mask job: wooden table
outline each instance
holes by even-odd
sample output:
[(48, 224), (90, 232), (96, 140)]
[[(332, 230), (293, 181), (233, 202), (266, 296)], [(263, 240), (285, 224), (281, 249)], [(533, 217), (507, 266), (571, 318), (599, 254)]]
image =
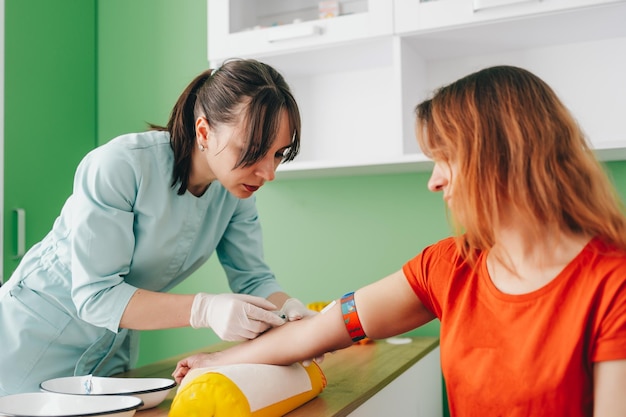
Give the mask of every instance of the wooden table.
[[(288, 417), (310, 417), (377, 416), (384, 408), (386, 417), (411, 414), (433, 416), (442, 414), (441, 377), (439, 361), (439, 339), (431, 337), (411, 338), (411, 344), (392, 344), (382, 340), (362, 345), (358, 344), (326, 356), (321, 365), (328, 382), (327, 387), (319, 396), (289, 413)], [(138, 368), (120, 375), (127, 377), (170, 377), (178, 360), (194, 353), (222, 350), (232, 344), (224, 342), (215, 345)], [(137, 412), (135, 417), (167, 417), (176, 388), (168, 396), (165, 401), (155, 408)]]

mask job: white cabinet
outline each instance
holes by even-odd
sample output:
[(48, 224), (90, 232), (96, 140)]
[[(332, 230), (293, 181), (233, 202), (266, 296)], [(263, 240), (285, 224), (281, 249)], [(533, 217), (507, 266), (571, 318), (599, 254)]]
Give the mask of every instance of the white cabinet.
[(365, 402), (347, 416), (352, 417), (404, 417), (408, 416), (421, 417), (439, 417), (443, 415), (443, 398), (440, 380), (441, 376), (440, 353), (440, 348), (438, 347), (430, 352), (392, 381), (388, 385)]
[[(284, 75), (291, 87), (301, 109), (303, 129), (301, 151), (295, 161), (280, 166), (278, 175), (291, 177), (362, 172), (384, 172), (413, 169), (417, 160), (426, 161), (418, 152), (410, 124), (403, 123), (402, 104), (403, 86), (399, 71), (400, 59), (400, 39), (392, 35), (393, 2), (389, 0), (356, 0), (339, 2), (341, 11), (349, 14), (327, 19), (314, 19), (318, 1), (240, 1), (208, 0), (209, 59), (211, 66), (216, 66), (229, 57), (257, 58), (275, 67)], [(271, 27), (271, 23), (278, 18), (265, 19), (260, 16), (278, 15), (277, 6), (287, 7), (297, 3), (308, 3), (310, 10), (300, 23)], [(269, 41), (275, 31), (282, 30), (293, 33), (315, 33), (306, 29), (312, 26), (324, 27), (320, 35), (294, 37), (276, 42)], [(245, 31), (241, 29), (256, 24), (270, 27)], [(296, 15), (290, 15), (285, 21), (293, 21)], [(357, 6), (357, 12), (348, 11)], [(409, 138), (407, 143), (402, 142), (404, 137)]]
[[(396, 26), (405, 43), (404, 53), (413, 63), (413, 68), (423, 68), (419, 73), (405, 74), (405, 85), (425, 88), (429, 91), (469, 73), (487, 66), (505, 64), (521, 66), (533, 72), (550, 84), (574, 115), (603, 159), (626, 159), (626, 133), (622, 121), (626, 111), (626, 1), (576, 0), (513, 1), (493, 0), (446, 0), (423, 2), (412, 0), (396, 0)], [(512, 4), (473, 10), (473, 4), (508, 3)]]
[[(328, 25), (320, 33), (343, 35), (325, 38), (320, 34), (272, 42), (267, 40), (276, 27), (242, 32), (240, 28), (250, 26), (249, 10), (238, 1), (209, 0), (209, 59), (213, 66), (232, 56), (257, 58), (277, 68), (287, 79), (301, 108), (303, 122), (302, 151), (296, 160), (280, 167), (278, 177), (308, 177), (312, 176), (413, 171), (430, 169), (431, 163), (419, 152), (414, 135), (414, 107), (435, 89), (469, 73), (491, 65), (517, 65), (531, 70), (551, 85), (575, 115), (603, 159), (626, 159), (626, 130), (620, 126), (626, 107), (626, 1), (590, 0), (417, 0), (355, 1), (364, 11), (355, 14), (328, 19), (302, 18), (302, 23), (283, 25), (289, 27)], [(293, 4), (289, 1), (257, 0), (257, 9), (274, 11), (277, 4)], [(379, 21), (382, 25), (352, 29), (352, 17)], [(266, 26), (256, 9), (253, 14), (259, 26)], [(249, 20), (235, 26), (239, 14)], [(224, 29), (224, 20), (240, 30)], [(249, 37), (241, 46), (235, 37)], [(394, 21), (393, 32), (389, 31), (389, 15)], [(305, 1), (315, 6), (317, 2)]]
[[(307, 48), (327, 46), (343, 42), (364, 39), (384, 35), (391, 35), (393, 28), (393, 11), (389, 0), (344, 0), (333, 2), (328, 2), (313, 0), (209, 0), (208, 5), (209, 26), (208, 49), (211, 60), (221, 60), (231, 57), (261, 57), (267, 55), (297, 51)], [(335, 7), (328, 7), (329, 3), (334, 3)]]
[(400, 71), (401, 40), (393, 35), (381, 38), (336, 45), (329, 47), (263, 57), (263, 61), (272, 65), (284, 74), (300, 106), (302, 118), (302, 136), (301, 151), (295, 161), (279, 166), (278, 176), (296, 177), (347, 173), (386, 172), (414, 169), (415, 161), (427, 159), (417, 154), (418, 149), (411, 124), (404, 119), (402, 102), (404, 93)]

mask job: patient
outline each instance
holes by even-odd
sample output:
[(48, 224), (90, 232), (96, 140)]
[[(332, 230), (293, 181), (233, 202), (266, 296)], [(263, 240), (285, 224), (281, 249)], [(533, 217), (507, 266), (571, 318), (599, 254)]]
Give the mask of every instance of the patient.
[(341, 298), (324, 313), (273, 329), (258, 338), (217, 353), (193, 355), (179, 362), (173, 376), (179, 382), (191, 368), (240, 363), (290, 364), (350, 346), (362, 337), (381, 339), (410, 331), (436, 318), (441, 321), (441, 359), (452, 416), (626, 416), (626, 354), (626, 219), (622, 205), (600, 163), (596, 160), (573, 116), (544, 81), (524, 69), (501, 65), (478, 71), (442, 88), (416, 108), (416, 136), (422, 151), (435, 162), (428, 186), (432, 192), (441, 192), (451, 216), (455, 236), (430, 245), (392, 274)]

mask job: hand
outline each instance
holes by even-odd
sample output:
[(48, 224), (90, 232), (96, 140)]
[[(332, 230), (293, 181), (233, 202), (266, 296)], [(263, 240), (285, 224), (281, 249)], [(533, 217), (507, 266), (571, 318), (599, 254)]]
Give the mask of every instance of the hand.
[(178, 362), (176, 367), (172, 374), (172, 376), (175, 380), (177, 384), (180, 384), (182, 380), (187, 374), (191, 369), (196, 368), (208, 367), (212, 363), (211, 359), (214, 354), (210, 353), (200, 353), (188, 357), (183, 359)]
[(210, 327), (222, 340), (231, 341), (239, 341), (253, 339), (273, 326), (281, 326), (285, 321), (271, 311), (278, 309), (275, 305), (263, 298), (244, 294), (214, 294), (198, 293), (195, 297), (191, 309), (190, 324), (193, 328)]
[(306, 308), (302, 302), (295, 298), (290, 298), (285, 301), (280, 311), (287, 319), (289, 321), (294, 321), (299, 320), (306, 317), (314, 315), (318, 313), (307, 308)]

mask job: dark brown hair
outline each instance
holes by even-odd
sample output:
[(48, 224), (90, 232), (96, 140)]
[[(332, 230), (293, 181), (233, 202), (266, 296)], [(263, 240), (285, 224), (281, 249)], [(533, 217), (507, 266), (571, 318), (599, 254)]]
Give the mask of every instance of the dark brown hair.
[(286, 109), (289, 119), (290, 129), (293, 133), (291, 146), (284, 155), (283, 161), (292, 161), (299, 152), (300, 144), (301, 121), (298, 107), (289, 87), (281, 74), (269, 65), (250, 59), (234, 59), (226, 61), (219, 69), (205, 71), (199, 75), (186, 87), (173, 108), (167, 126), (150, 125), (151, 129), (170, 132), (170, 143), (174, 153), (174, 162), (172, 187), (180, 184), (177, 193), (182, 196), (187, 188), (191, 165), (191, 155), (196, 144), (195, 123), (196, 117), (205, 116), (210, 126), (233, 123), (237, 120), (236, 107), (244, 102), (248, 103), (244, 112), (246, 144), (234, 168), (252, 165), (264, 157), (272, 146), (277, 134), (282, 111)]
[(456, 224), (457, 236), (463, 235), (459, 242), (460, 250), (471, 259), (476, 250), (489, 249), (494, 243), (494, 227), (498, 222), (501, 210), (514, 209), (526, 217), (528, 229), (540, 237), (550, 229), (597, 236), (626, 250), (626, 220), (623, 206), (603, 167), (595, 157), (575, 119), (549, 86), (538, 77), (526, 70), (510, 66), (496, 66), (476, 72), (438, 90), (432, 98), (421, 103), (416, 108), (418, 141), (423, 152), (433, 160), (455, 164), (458, 172), (453, 179), (455, 197), (461, 209), (462, 224)]

